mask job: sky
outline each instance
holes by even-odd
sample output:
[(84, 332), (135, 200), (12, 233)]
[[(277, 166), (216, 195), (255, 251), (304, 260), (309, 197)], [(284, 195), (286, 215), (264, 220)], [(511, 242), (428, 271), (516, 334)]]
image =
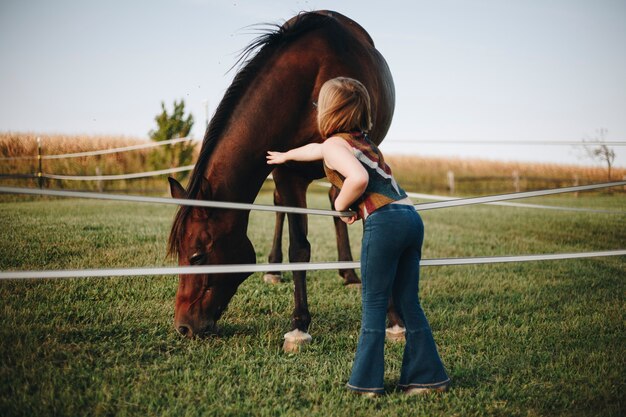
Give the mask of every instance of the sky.
[[(598, 137), (598, 129), (607, 129), (606, 140), (626, 142), (626, 0), (478, 0), (404, 1), (170, 0), (0, 0), (0, 131), (124, 136), (146, 138), (163, 101), (170, 111), (174, 101), (182, 99), (197, 121), (191, 134), (201, 140), (206, 122), (206, 107), (211, 115), (236, 73), (230, 70), (240, 52), (255, 36), (255, 23), (281, 23), (303, 10), (332, 9), (359, 22), (370, 34), (389, 65), (394, 78), (397, 96), (395, 117), (382, 149), (387, 153), (597, 165), (577, 146), (483, 145), (446, 142), (451, 141), (578, 141)], [(617, 166), (626, 167), (626, 146), (615, 147)]]

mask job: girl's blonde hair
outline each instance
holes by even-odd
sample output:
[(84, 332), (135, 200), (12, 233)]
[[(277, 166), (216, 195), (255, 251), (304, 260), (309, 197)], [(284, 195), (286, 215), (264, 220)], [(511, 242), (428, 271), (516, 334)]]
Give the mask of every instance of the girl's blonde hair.
[(367, 132), (372, 128), (370, 98), (367, 90), (363, 84), (357, 80), (345, 77), (339, 77), (328, 80), (324, 83), (320, 90), (317, 107), (318, 111), (317, 117), (318, 127), (322, 138), (326, 139), (335, 133), (342, 132), (347, 132), (357, 130)]

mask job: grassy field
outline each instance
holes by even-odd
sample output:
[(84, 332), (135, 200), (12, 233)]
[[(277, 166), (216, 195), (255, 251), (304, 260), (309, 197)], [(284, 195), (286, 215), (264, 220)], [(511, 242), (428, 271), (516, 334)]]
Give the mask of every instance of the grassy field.
[[(432, 267), (422, 269), (421, 297), (443, 359), (453, 381), (450, 393), (409, 399), (394, 391), (399, 373), (403, 344), (386, 344), (386, 397), (374, 400), (352, 395), (345, 390), (359, 330), (360, 302), (359, 290), (343, 288), (335, 271), (309, 273), (309, 282), (313, 343), (295, 355), (281, 352), (282, 334), (289, 330), (292, 292), (289, 274), (282, 285), (270, 286), (262, 282), (260, 273), (252, 275), (241, 287), (222, 320), (219, 338), (184, 340), (173, 329), (173, 301), (178, 279), (167, 275), (157, 277), (0, 282), (0, 416), (28, 415), (305, 416), (552, 416), (624, 416), (626, 383), (625, 324), (626, 264), (623, 257), (462, 267)], [(0, 268), (4, 270), (172, 265), (163, 255), (174, 208), (164, 206), (90, 201), (26, 199), (0, 204)], [(626, 218), (622, 216), (483, 206), (423, 212), (426, 227), (425, 258), (566, 252), (623, 248), (626, 241)], [(336, 260), (331, 218), (309, 218), (314, 261)], [(582, 194), (578, 199), (567, 197), (542, 198), (524, 202), (617, 209), (626, 207), (623, 195)], [(258, 262), (265, 262), (270, 248), (273, 215), (252, 212), (249, 233), (255, 245)], [(327, 208), (326, 196), (310, 192), (310, 206)], [(351, 226), (353, 252), (358, 258), (360, 225)], [(261, 193), (259, 202), (270, 203), (270, 193)]]

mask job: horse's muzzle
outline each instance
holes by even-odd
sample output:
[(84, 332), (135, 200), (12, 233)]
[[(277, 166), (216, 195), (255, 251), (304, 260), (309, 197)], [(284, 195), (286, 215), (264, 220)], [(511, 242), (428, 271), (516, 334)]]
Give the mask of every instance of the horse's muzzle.
[(213, 335), (217, 333), (217, 327), (215, 323), (211, 321), (201, 326), (193, 326), (188, 323), (175, 323), (175, 327), (179, 334), (188, 338), (201, 337), (199, 338), (206, 337)]

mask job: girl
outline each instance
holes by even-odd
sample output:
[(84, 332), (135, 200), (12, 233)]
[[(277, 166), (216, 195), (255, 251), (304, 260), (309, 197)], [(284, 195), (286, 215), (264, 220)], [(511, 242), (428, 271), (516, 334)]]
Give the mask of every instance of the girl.
[(366, 88), (357, 80), (341, 77), (328, 80), (319, 92), (317, 123), (324, 143), (312, 143), (283, 153), (268, 151), (267, 164), (280, 164), (290, 161), (310, 161), (323, 160), (325, 172), (330, 182), (341, 190), (334, 204), (337, 211), (353, 210), (357, 214), (341, 219), (349, 225), (361, 218), (364, 222), (361, 258), (362, 292), (362, 320), (359, 341), (350, 379), (347, 386), (350, 390), (370, 396), (383, 395), (385, 325), (388, 300), (391, 295), (406, 328), (406, 344), (403, 357), (399, 387), (409, 394), (446, 390), (450, 381), (440, 359), (428, 322), (420, 305), (418, 296), (419, 266), (424, 230), (422, 220), (404, 191), (395, 181), (379, 150), (368, 138), (366, 133), (371, 129), (370, 99)]

